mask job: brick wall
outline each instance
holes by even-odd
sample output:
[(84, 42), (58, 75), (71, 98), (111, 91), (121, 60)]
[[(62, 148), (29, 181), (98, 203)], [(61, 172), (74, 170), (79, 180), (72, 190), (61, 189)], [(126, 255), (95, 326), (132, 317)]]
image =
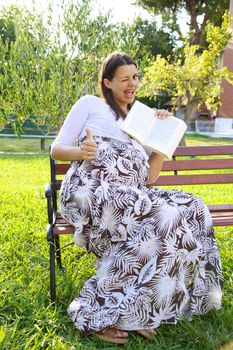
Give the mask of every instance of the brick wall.
[[(225, 81), (224, 82), (223, 80), (222, 85), (224, 87), (224, 91), (221, 95), (221, 96), (220, 100), (221, 104), (218, 111), (218, 116), (221, 117), (228, 117), (233, 118), (233, 85), (232, 85)], [(229, 70), (233, 72), (233, 39), (231, 39), (228, 44), (224, 51), (222, 60), (222, 64), (228, 68)], [(230, 15), (233, 16), (233, 0), (230, 0)], [(232, 20), (231, 26), (231, 30), (233, 30), (233, 22)]]

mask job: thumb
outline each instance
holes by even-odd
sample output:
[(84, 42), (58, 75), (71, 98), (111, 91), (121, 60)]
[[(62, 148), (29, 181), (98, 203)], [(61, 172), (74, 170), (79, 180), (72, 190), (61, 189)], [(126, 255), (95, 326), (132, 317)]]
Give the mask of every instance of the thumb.
[(87, 128), (85, 129), (88, 140), (92, 142), (95, 142), (93, 138), (93, 136), (89, 128)]

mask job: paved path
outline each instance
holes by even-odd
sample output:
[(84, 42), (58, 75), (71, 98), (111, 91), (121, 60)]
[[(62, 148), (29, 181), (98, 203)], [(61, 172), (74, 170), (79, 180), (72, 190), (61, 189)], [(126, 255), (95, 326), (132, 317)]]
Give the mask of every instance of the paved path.
[(224, 345), (218, 349), (216, 350), (233, 350), (233, 339), (231, 342)]

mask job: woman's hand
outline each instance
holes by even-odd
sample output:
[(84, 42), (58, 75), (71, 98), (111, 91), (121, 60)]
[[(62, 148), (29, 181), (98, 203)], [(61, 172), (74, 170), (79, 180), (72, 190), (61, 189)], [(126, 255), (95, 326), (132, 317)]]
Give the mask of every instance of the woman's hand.
[(166, 119), (173, 115), (172, 113), (164, 109), (159, 109), (153, 108), (154, 112), (155, 112), (155, 116), (160, 119)]
[(83, 161), (84, 160), (91, 160), (95, 157), (97, 149), (97, 145), (94, 140), (93, 137), (93, 136), (89, 128), (86, 128), (86, 130), (87, 140), (84, 140), (80, 148), (80, 155)]

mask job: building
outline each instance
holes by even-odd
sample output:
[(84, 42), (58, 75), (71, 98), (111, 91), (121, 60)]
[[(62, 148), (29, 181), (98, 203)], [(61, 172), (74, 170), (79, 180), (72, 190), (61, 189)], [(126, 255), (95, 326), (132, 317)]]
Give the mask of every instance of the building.
[[(225, 79), (222, 83), (224, 90), (220, 98), (220, 106), (217, 115), (219, 116), (217, 117), (228, 118), (233, 118), (233, 85), (229, 84)], [(227, 46), (224, 50), (224, 52), (222, 58), (222, 65), (227, 67), (232, 73), (233, 71), (233, 38), (230, 39)], [(230, 0), (230, 16), (232, 16), (233, 18), (233, 0)], [(233, 33), (233, 19), (231, 22), (231, 30)]]

